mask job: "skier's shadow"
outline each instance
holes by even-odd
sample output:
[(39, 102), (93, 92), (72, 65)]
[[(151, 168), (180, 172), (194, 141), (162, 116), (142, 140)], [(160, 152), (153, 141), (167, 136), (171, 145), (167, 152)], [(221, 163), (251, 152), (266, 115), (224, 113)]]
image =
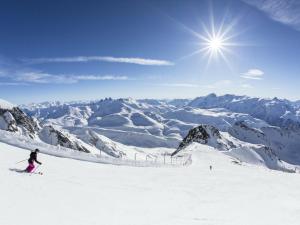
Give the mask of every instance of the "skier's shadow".
[(25, 173), (26, 171), (21, 169), (15, 168), (9, 168), (9, 170), (14, 172), (21, 173)]

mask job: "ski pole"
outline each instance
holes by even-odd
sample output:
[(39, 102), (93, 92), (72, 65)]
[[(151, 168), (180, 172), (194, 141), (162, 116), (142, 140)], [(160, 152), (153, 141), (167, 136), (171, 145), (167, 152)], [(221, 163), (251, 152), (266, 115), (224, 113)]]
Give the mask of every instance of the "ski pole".
[(26, 161), (28, 159), (23, 159), (25, 160), (22, 160), (18, 162), (14, 163), (16, 164)]

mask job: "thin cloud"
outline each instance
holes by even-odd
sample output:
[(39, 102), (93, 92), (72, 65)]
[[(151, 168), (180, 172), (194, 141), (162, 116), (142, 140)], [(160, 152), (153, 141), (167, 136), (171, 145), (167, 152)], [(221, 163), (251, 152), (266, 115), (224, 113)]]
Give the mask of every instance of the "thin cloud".
[(75, 83), (78, 81), (71, 76), (63, 75), (56, 75), (47, 73), (39, 72), (23, 72), (25, 73), (20, 73), (15, 76), (15, 81), (25, 82), (30, 83), (44, 84), (53, 83), (58, 83), (56, 84), (62, 83), (66, 84), (71, 83)]
[(54, 74), (46, 73), (38, 71), (32, 71), (28, 72), (17, 72), (12, 76), (8, 76), (8, 75), (5, 77), (9, 79), (13, 82), (6, 82), (8, 83), (3, 82), (2, 85), (22, 85), (31, 83), (40, 84), (48, 84), (52, 83), (59, 84), (68, 84), (77, 83), (80, 81), (98, 81), (103, 80), (121, 81), (128, 80), (130, 79), (126, 76), (106, 75), (76, 75), (58, 74)]
[(300, 31), (300, 1), (298, 0), (242, 0), (246, 3), (253, 6), (267, 14), (273, 20), (292, 27), (297, 30)]
[(167, 83), (163, 84), (160, 84), (160, 86), (173, 87), (180, 87), (195, 88), (200, 87), (200, 86), (196, 84), (186, 83)]
[(242, 73), (241, 76), (242, 78), (256, 80), (262, 80), (263, 78), (264, 72), (262, 70), (258, 69), (249, 69), (246, 73)]
[(202, 87), (210, 89), (223, 88), (232, 84), (233, 82), (230, 80), (221, 80), (219, 81), (218, 81), (212, 84), (205, 85)]
[(194, 84), (192, 83), (169, 83), (159, 84), (159, 86), (174, 87), (192, 88), (205, 88), (210, 89), (223, 88), (232, 84), (232, 81), (230, 80), (221, 80), (214, 83), (205, 85)]
[(137, 58), (111, 57), (113, 56), (79, 56), (77, 57), (68, 57), (46, 58), (36, 58), (22, 59), (23, 62), (29, 64), (34, 64), (55, 63), (65, 63), (86, 62), (94, 62), (92, 61), (101, 62), (122, 63), (126, 63), (133, 64), (151, 66), (171, 66), (175, 64), (171, 61), (155, 59)]
[(108, 75), (104, 76), (90, 75), (82, 75), (80, 76), (75, 76), (75, 79), (80, 80), (127, 80), (130, 79), (126, 76), (116, 76)]
[(0, 82), (0, 86), (24, 86), (29, 85), (27, 83), (15, 82)]

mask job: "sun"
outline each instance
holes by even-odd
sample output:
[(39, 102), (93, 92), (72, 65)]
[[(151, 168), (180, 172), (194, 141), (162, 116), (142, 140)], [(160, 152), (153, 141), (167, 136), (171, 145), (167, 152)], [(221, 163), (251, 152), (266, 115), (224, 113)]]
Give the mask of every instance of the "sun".
[(210, 39), (207, 43), (208, 46), (211, 51), (220, 51), (224, 46), (224, 42), (221, 38), (217, 37), (213, 37), (215, 38)]
[(213, 59), (221, 59), (230, 67), (231, 67), (229, 58), (228, 57), (229, 54), (233, 54), (232, 48), (236, 46), (241, 46), (241, 44), (234, 41), (234, 36), (235, 38), (236, 34), (231, 34), (232, 26), (226, 27), (225, 28), (223, 24), (218, 27), (213, 24), (209, 30), (204, 24), (203, 27), (203, 32), (201, 35), (199, 32), (197, 37), (199, 41), (198, 45), (199, 49), (195, 52), (196, 54), (200, 53), (203, 57), (207, 59), (207, 67)]
[(200, 52), (204, 53), (204, 56), (208, 56), (209, 60), (214, 57), (218, 57), (221, 56), (225, 61), (226, 59), (225, 52), (229, 52), (230, 51), (229, 46), (233, 46), (231, 45), (235, 44), (230, 42), (230, 37), (226, 37), (226, 32), (222, 32), (221, 28), (216, 33), (214, 28), (210, 33), (206, 28), (205, 33), (207, 35), (200, 35)]
[(249, 44), (242, 43), (238, 40), (238, 36), (247, 30), (247, 28), (242, 28), (236, 29), (236, 28), (241, 17), (233, 17), (229, 20), (226, 12), (219, 22), (215, 21), (214, 15), (212, 10), (210, 10), (209, 17), (209, 21), (210, 22), (206, 23), (200, 20), (200, 25), (198, 29), (194, 30), (184, 24), (174, 20), (179, 26), (192, 35), (196, 38), (195, 45), (195, 50), (189, 54), (180, 57), (180, 61), (190, 57), (197, 55), (201, 55), (203, 59), (207, 59), (206, 69), (214, 59), (220, 62), (219, 59), (225, 62), (230, 69), (232, 69), (231, 63), (230, 56), (235, 55), (235, 50), (237, 47), (248, 46)]

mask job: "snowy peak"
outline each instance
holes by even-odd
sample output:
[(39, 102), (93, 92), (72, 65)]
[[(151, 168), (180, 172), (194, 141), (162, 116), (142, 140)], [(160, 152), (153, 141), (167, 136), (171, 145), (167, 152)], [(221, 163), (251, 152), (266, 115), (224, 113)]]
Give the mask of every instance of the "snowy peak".
[(39, 128), (37, 123), (30, 117), (28, 116), (21, 110), (17, 107), (12, 107), (14, 108), (5, 108), (7, 109), (0, 108), (0, 129), (12, 132), (18, 132), (18, 133), (27, 135), (33, 138)]
[(245, 96), (241, 96), (229, 95), (218, 96), (214, 94), (210, 94), (210, 95), (202, 97), (198, 97), (189, 103), (189, 106), (199, 108), (204, 108), (208, 109), (215, 108), (224, 108), (233, 112), (241, 113), (245, 113), (250, 115), (254, 117), (265, 121), (270, 124), (274, 126), (278, 126), (284, 128), (288, 128), (299, 129), (300, 125), (300, 115), (295, 107), (293, 102), (284, 99), (272, 98), (274, 99), (258, 98), (253, 98)]
[(233, 143), (222, 136), (218, 129), (213, 126), (204, 124), (190, 130), (188, 134), (183, 140), (180, 144), (178, 148), (172, 155), (174, 155), (184, 148), (188, 146), (190, 144), (195, 142), (197, 143), (209, 145), (209, 146), (214, 147), (221, 150), (228, 150), (232, 148), (236, 147)]
[[(206, 145), (214, 148), (221, 152), (234, 158), (239, 162), (243, 162), (258, 165), (267, 167), (271, 169), (284, 171), (289, 172), (295, 172), (294, 167), (287, 163), (281, 161), (271, 147), (259, 144), (252, 144), (244, 142), (240, 140), (236, 139), (227, 133), (222, 133), (216, 128), (210, 125), (201, 125), (197, 127), (192, 129), (189, 133), (183, 140), (176, 151), (172, 153), (172, 157), (173, 156), (183, 151), (183, 152), (190, 151), (190, 145), (195, 144)], [(198, 149), (201, 149), (200, 145)], [(198, 148), (193, 149), (197, 150)]]
[[(253, 158), (255, 163), (265, 162), (265, 158), (271, 159), (270, 155), (275, 156), (273, 161), (277, 162), (277, 156), (285, 162), (293, 164), (300, 164), (300, 110), (296, 102), (276, 98), (270, 99), (231, 95), (218, 96), (214, 93), (206, 96), (197, 98), (191, 101), (187, 99), (164, 100), (156, 99), (146, 99), (136, 100), (129, 98), (116, 99), (108, 98), (102, 100), (82, 102), (64, 103), (55, 102), (32, 105), (24, 108), (26, 113), (37, 118), (42, 126), (52, 126), (75, 137), (98, 150), (100, 149), (108, 155), (114, 157), (121, 157), (124, 147), (119, 144), (148, 148), (165, 147), (176, 148), (182, 140), (180, 149), (193, 142), (211, 146), (222, 151), (235, 152), (237, 157), (247, 155), (246, 159)], [(12, 122), (11, 130), (15, 129)], [(277, 164), (275, 163), (273, 168), (277, 168)]]

